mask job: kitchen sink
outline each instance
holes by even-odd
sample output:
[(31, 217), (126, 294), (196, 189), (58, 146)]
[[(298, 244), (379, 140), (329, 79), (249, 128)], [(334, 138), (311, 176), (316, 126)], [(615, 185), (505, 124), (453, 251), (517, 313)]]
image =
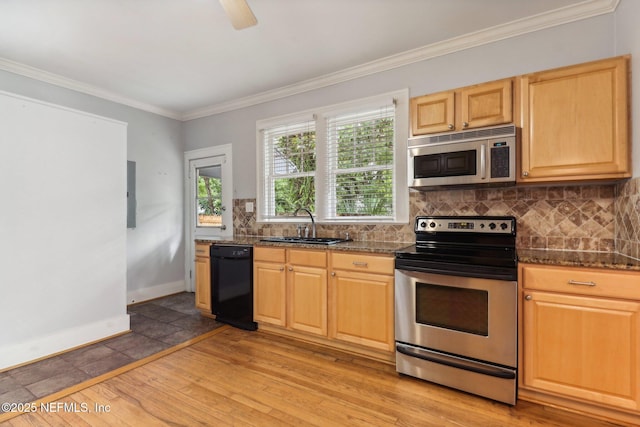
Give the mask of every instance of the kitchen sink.
[(351, 241), (351, 239), (334, 238), (324, 237), (304, 237), (286, 236), (281, 237), (265, 237), (260, 240), (266, 242), (287, 243), (310, 244), (327, 245), (331, 245), (344, 242)]

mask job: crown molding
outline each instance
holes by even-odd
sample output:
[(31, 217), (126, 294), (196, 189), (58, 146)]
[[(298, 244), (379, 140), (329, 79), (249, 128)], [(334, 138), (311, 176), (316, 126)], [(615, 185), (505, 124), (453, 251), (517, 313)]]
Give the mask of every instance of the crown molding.
[(620, 0), (587, 0), (583, 2), (503, 24), (397, 54), (315, 78), (245, 97), (186, 112), (182, 117), (183, 122), (248, 107), (266, 102), (275, 100), (382, 72), (452, 53), (545, 29), (613, 12), (617, 7)]
[(93, 96), (110, 101), (177, 120), (182, 120), (182, 114), (122, 96), (98, 87), (52, 73), (30, 66), (5, 59), (0, 58), (0, 70), (3, 70), (57, 86)]
[(0, 58), (0, 69), (13, 73), (141, 110), (178, 120), (187, 121), (248, 107), (348, 81), (397, 68), (448, 54), (545, 29), (613, 12), (615, 11), (620, 0), (586, 0), (579, 3), (468, 34), (390, 56), (339, 71), (253, 95), (181, 113), (138, 101), (95, 86), (19, 63)]

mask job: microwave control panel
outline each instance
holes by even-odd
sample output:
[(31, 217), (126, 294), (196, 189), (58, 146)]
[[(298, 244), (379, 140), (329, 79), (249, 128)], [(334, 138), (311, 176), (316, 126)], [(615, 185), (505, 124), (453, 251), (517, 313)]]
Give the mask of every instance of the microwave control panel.
[(491, 159), (490, 168), (491, 178), (504, 178), (509, 177), (510, 169), (509, 159), (510, 157), (510, 148), (505, 140), (504, 142), (495, 142), (491, 148)]

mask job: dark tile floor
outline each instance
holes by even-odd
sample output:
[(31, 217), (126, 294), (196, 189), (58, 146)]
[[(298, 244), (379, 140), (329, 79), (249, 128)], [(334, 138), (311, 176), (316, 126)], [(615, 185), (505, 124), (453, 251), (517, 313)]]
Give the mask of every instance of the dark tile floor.
[(128, 364), (198, 336), (222, 325), (214, 320), (200, 315), (199, 311), (195, 309), (193, 293), (185, 292), (129, 307), (131, 332), (121, 336), (0, 373), (0, 402), (19, 403), (30, 402)]

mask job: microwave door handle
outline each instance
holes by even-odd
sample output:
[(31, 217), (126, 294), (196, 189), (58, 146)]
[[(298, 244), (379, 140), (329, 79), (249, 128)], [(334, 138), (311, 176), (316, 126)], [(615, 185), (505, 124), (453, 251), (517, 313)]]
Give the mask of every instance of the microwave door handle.
[(486, 165), (487, 161), (486, 156), (486, 145), (482, 144), (480, 148), (480, 177), (482, 180), (486, 179)]

